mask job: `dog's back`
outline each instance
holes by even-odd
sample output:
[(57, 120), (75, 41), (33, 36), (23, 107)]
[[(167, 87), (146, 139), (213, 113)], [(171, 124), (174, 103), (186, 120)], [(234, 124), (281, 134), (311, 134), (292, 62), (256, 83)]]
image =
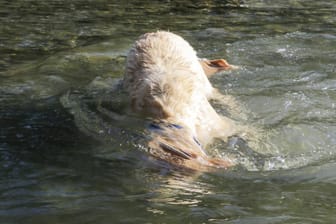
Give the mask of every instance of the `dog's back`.
[(187, 114), (191, 114), (187, 110), (192, 107), (202, 98), (210, 94), (213, 88), (205, 75), (194, 50), (185, 40), (178, 36), (169, 32), (160, 31), (158, 32), (145, 34), (138, 40), (130, 51), (127, 60), (126, 74), (124, 80), (125, 85), (131, 96), (133, 109), (137, 112), (144, 113), (154, 118), (166, 118), (170, 116), (181, 117)]

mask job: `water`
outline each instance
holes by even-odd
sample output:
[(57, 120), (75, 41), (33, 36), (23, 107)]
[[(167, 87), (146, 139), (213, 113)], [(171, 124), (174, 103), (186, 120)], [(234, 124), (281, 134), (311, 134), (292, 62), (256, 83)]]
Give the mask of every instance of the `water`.
[[(65, 1), (0, 1), (0, 214), (0, 223), (250, 223), (336, 223), (336, 193), (336, 148), (336, 103), (336, 35), (336, 1), (269, 1), (265, 0), (225, 1), (129, 1), (125, 2), (80, 0), (69, 3)], [(225, 57), (230, 63), (241, 66), (239, 70), (219, 74), (210, 81), (227, 96), (227, 105), (214, 105), (219, 112), (254, 130), (255, 135), (248, 135), (245, 140), (255, 152), (263, 155), (262, 165), (254, 166), (255, 155), (243, 155), (240, 166), (231, 170), (200, 174), (169, 168), (164, 164), (147, 159), (140, 145), (143, 134), (143, 121), (129, 115), (126, 121), (117, 118), (125, 114), (124, 96), (118, 89), (118, 78), (122, 77), (126, 53), (139, 34), (159, 29), (170, 30), (181, 35), (190, 42), (202, 57), (214, 58)], [(211, 150), (220, 156), (225, 150), (225, 143), (219, 141)]]

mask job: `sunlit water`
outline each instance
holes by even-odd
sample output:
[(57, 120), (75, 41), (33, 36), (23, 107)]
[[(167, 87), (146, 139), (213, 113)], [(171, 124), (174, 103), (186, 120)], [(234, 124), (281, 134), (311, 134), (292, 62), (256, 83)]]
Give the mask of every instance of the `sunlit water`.
[[(336, 223), (336, 164), (336, 36), (335, 1), (205, 1), (169, 1), (165, 2), (129, 1), (122, 3), (107, 1), (81, 1), (70, 3), (63, 1), (0, 1), (0, 223), (318, 223)], [(146, 122), (128, 113), (125, 96), (118, 85), (123, 73), (126, 54), (132, 43), (141, 33), (158, 29), (171, 30), (181, 35), (193, 45), (200, 57), (216, 58), (223, 57), (233, 64), (241, 66), (239, 70), (220, 73), (211, 79), (213, 85), (226, 95), (227, 104), (213, 104), (218, 112), (247, 127), (251, 132), (226, 142), (217, 142), (207, 150), (217, 156), (233, 155), (239, 158), (240, 166), (230, 170), (219, 170), (213, 173), (197, 174), (175, 169), (163, 163), (149, 159), (142, 144)]]

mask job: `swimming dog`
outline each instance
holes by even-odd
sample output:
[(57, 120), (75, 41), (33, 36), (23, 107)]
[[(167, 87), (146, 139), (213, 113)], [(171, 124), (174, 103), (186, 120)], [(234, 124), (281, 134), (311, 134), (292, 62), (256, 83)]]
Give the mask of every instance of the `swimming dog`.
[(233, 123), (230, 119), (220, 116), (214, 109), (208, 101), (213, 98), (220, 98), (220, 92), (210, 84), (208, 77), (220, 71), (237, 68), (223, 59), (213, 60), (202, 59), (198, 58), (195, 51), (186, 40), (179, 36), (170, 32), (162, 31), (157, 31), (140, 36), (128, 53), (125, 73), (123, 81), (124, 88), (128, 92), (132, 109), (135, 113), (140, 114), (152, 120), (148, 128), (150, 132), (150, 139), (148, 143), (148, 151), (151, 156), (177, 166), (197, 170), (206, 170), (214, 168), (228, 168), (235, 164), (228, 159), (212, 158), (206, 154), (205, 147), (216, 138), (226, 138), (233, 134)]

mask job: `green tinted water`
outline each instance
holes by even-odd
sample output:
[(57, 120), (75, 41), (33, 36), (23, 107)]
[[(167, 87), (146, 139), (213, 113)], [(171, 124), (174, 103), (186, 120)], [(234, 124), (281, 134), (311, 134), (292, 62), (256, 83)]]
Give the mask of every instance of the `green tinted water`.
[[(335, 1), (217, 1), (93, 1), (0, 1), (0, 223), (316, 223), (336, 223), (336, 178), (335, 174), (336, 142), (336, 36)], [(196, 176), (184, 171), (169, 169), (165, 165), (149, 161), (136, 144), (143, 134), (142, 122), (130, 117), (126, 123), (111, 118), (111, 111), (123, 113), (123, 95), (115, 91), (116, 81), (123, 73), (125, 57), (132, 43), (140, 34), (159, 29), (170, 30), (181, 35), (193, 45), (201, 57), (215, 58), (223, 57), (233, 64), (242, 66), (240, 70), (219, 74), (210, 81), (236, 104), (215, 105), (218, 111), (256, 130), (256, 136), (248, 136), (248, 142), (254, 150), (265, 155), (264, 163), (256, 168), (249, 163), (251, 158), (242, 161), (242, 166), (236, 169)], [(221, 142), (212, 149), (221, 154), (225, 148)]]

